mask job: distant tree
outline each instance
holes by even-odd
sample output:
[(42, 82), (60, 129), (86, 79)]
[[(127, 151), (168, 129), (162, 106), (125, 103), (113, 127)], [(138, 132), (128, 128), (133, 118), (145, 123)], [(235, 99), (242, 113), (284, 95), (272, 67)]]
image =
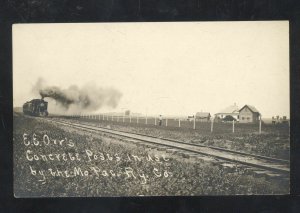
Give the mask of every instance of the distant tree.
[(225, 121), (234, 121), (232, 120), (236, 121), (237, 120), (233, 117), (234, 116), (228, 115), (222, 120)]

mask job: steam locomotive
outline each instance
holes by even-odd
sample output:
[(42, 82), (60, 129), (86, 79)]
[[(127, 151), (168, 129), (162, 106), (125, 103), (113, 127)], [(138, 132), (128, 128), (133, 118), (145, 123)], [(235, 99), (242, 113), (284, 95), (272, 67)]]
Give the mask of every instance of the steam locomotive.
[(23, 104), (23, 113), (27, 115), (36, 116), (48, 116), (48, 110), (47, 112), (48, 103), (42, 99), (34, 99), (32, 100), (27, 102)]

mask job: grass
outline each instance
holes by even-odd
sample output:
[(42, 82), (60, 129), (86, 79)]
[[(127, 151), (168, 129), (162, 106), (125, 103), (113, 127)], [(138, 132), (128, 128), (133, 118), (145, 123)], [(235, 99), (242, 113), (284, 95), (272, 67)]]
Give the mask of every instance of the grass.
[[(229, 170), (221, 166), (200, 160), (194, 161), (190, 159), (185, 159), (175, 154), (153, 151), (126, 141), (121, 141), (117, 139), (76, 130), (61, 126), (54, 125), (42, 120), (17, 116), (14, 120), (14, 131), (13, 135), (14, 151), (14, 192), (17, 197), (42, 197), (65, 196), (103, 196), (174, 195), (222, 195), (245, 194), (284, 194), (289, 192), (289, 181), (285, 179), (273, 179), (254, 176), (243, 169), (233, 168)], [(81, 161), (62, 160), (44, 161), (30, 161), (25, 158), (27, 149), (37, 154), (66, 153), (79, 154)], [(73, 171), (74, 167), (78, 167), (89, 172), (89, 175), (78, 175), (74, 177), (51, 176), (50, 172), (46, 172), (49, 168), (61, 170)], [(43, 142), (36, 145), (32, 142), (26, 147), (23, 141), (23, 133), (28, 133), (28, 138), (31, 140), (34, 132), (37, 136), (38, 141), (42, 141), (43, 134), (47, 134), (50, 139), (49, 145), (45, 145)], [(40, 181), (42, 176), (30, 174), (30, 166), (35, 169), (45, 171), (45, 181)], [(86, 153), (87, 149), (98, 155), (98, 159), (89, 161)], [(141, 157), (152, 156), (152, 161), (145, 160), (133, 161), (133, 155)], [(135, 175), (128, 178), (124, 172), (124, 168), (131, 168)], [(101, 171), (99, 176), (95, 175), (90, 167), (98, 167)], [(105, 176), (101, 175), (104, 170), (111, 175)], [(112, 175), (110, 170), (121, 175)], [(159, 157), (159, 161), (155, 161), (155, 154)], [(162, 155), (166, 156), (168, 161), (163, 160)], [(131, 161), (125, 160), (131, 155)], [(143, 176), (147, 176), (145, 185)], [(61, 145), (57, 142), (64, 140)], [(121, 159), (117, 160), (116, 154)], [(57, 140), (55, 144), (53, 139)]]

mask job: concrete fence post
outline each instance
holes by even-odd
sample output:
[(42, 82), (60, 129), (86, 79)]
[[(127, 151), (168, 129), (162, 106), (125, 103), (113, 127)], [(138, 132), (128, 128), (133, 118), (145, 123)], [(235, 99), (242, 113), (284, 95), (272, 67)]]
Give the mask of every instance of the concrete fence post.
[(194, 114), (193, 124), (193, 128), (195, 131), (196, 127), (196, 116)]
[(211, 122), (211, 132), (213, 132), (213, 127), (214, 119), (212, 119)]
[(233, 120), (232, 123), (232, 131), (234, 134), (235, 130), (235, 120)]
[(259, 134), (261, 134), (261, 123), (262, 125), (261, 119), (261, 115), (259, 118)]
[(180, 119), (178, 119), (179, 123), (178, 121), (178, 126), (181, 127), (181, 125), (180, 121), (181, 123)]

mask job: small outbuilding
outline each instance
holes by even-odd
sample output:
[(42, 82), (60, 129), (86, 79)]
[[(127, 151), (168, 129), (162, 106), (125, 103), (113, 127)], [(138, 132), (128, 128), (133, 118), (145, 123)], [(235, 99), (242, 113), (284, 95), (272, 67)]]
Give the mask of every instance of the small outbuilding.
[(211, 116), (209, 112), (197, 112), (196, 115), (196, 121), (204, 121), (202, 122), (209, 121), (211, 117)]
[(249, 105), (246, 105), (240, 109), (239, 112), (239, 122), (242, 123), (255, 123), (259, 122), (261, 115), (259, 111), (253, 106)]

